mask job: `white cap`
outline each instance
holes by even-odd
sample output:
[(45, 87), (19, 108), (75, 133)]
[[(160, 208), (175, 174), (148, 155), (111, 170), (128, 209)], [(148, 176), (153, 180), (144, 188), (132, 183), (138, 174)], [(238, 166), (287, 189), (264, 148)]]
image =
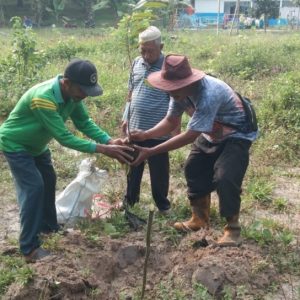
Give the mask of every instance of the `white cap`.
[(143, 43), (155, 40), (161, 37), (161, 33), (159, 29), (157, 27), (153, 26), (149, 26), (148, 28), (139, 34), (139, 43)]

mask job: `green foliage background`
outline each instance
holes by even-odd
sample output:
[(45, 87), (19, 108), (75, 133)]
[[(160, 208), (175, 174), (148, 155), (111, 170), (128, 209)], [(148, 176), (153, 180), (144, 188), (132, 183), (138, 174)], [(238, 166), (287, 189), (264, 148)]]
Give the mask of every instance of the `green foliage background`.
[[(193, 67), (201, 69), (218, 77), (252, 100), (256, 108), (260, 130), (260, 137), (251, 149), (251, 163), (245, 181), (245, 192), (243, 196), (243, 215), (258, 205), (276, 210), (292, 210), (284, 198), (273, 199), (273, 178), (276, 174), (274, 167), (289, 166), (299, 166), (300, 154), (300, 60), (299, 54), (300, 46), (299, 33), (270, 33), (266, 34), (252, 31), (243, 32), (238, 36), (229, 36), (226, 30), (218, 35), (213, 31), (185, 31), (180, 32), (163, 32), (164, 53), (180, 53), (188, 56)], [(129, 54), (126, 42), (127, 15), (120, 24), (119, 29), (53, 29), (26, 30), (21, 27), (18, 19), (13, 20), (14, 30), (1, 30), (0, 39), (1, 47), (0, 70), (0, 124), (4, 121), (23, 93), (33, 85), (53, 77), (62, 72), (70, 59), (76, 57), (88, 59), (94, 62), (99, 72), (99, 79), (104, 91), (103, 96), (85, 100), (92, 118), (103, 128), (116, 138), (120, 135), (119, 127), (127, 93), (127, 82), (130, 69), (130, 58), (138, 55), (136, 39), (131, 31)], [(259, 220), (250, 224), (243, 234), (246, 238), (254, 241), (263, 247), (268, 247), (267, 252), (279, 271), (299, 275), (299, 257), (290, 244), (294, 234), (268, 220)], [(177, 192), (170, 193), (174, 212), (170, 217), (171, 221), (186, 218), (190, 213), (185, 201), (185, 182), (182, 171), (188, 147), (171, 152), (171, 165), (172, 183), (176, 185)], [(90, 242), (100, 246), (100, 233), (116, 238), (124, 235), (128, 229), (119, 211), (106, 222), (80, 224), (81, 230)], [(59, 190), (76, 175), (79, 158), (75, 154), (53, 143), (51, 147), (58, 178)], [(11, 261), (2, 257), (0, 261), (0, 295), (4, 293), (9, 285), (14, 281), (27, 282), (35, 275), (16, 259)], [(177, 245), (181, 237), (162, 217), (155, 222), (158, 229), (172, 245)], [(98, 156), (99, 167), (109, 169), (113, 174), (110, 179), (120, 181), (120, 175), (126, 176), (118, 163), (104, 156)], [(106, 194), (111, 202), (120, 200), (124, 187), (111, 184), (111, 192)], [(8, 168), (2, 164), (0, 168), (2, 186), (12, 184), (8, 174)], [(213, 207), (211, 215), (215, 226), (220, 228), (224, 225), (218, 215), (217, 209)], [(134, 208), (140, 216), (145, 217), (147, 210), (141, 205)], [(197, 295), (206, 295), (207, 291), (196, 286)], [(57, 240), (48, 241), (48, 247), (56, 249)], [(147, 203), (152, 203), (150, 193), (141, 200)], [(169, 292), (162, 281), (161, 294)], [(138, 24), (145, 27), (151, 19), (147, 20)], [(183, 131), (188, 119), (185, 115), (183, 122)], [(71, 123), (67, 122), (70, 129), (76, 132)], [(293, 176), (287, 167), (287, 176)]]
[[(269, 34), (264, 34), (253, 32), (243, 32), (242, 35), (229, 37), (226, 32), (218, 36), (213, 32), (205, 31), (189, 32), (163, 33), (164, 47), (164, 53), (180, 53), (188, 56), (192, 66), (214, 74), (230, 84), (238, 91), (252, 99), (256, 107), (261, 131), (260, 138), (255, 144), (255, 153), (258, 153), (258, 160), (268, 164), (273, 164), (275, 159), (279, 163), (290, 162), (295, 163), (299, 162), (300, 150), (299, 140), (300, 94), (299, 86), (300, 80), (299, 56), (300, 42), (298, 33), (283, 34), (279, 33)], [(35, 30), (35, 33), (18, 27), (13, 31), (9, 30), (1, 37), (2, 53), (0, 61), (0, 112), (4, 119), (23, 93), (31, 86), (39, 82), (53, 77), (58, 73), (62, 73), (67, 62), (73, 57), (87, 58), (95, 63), (100, 73), (100, 82), (104, 89), (104, 96), (86, 100), (93, 118), (110, 133), (115, 136), (120, 135), (119, 126), (127, 90), (127, 83), (129, 68), (129, 57), (124, 44), (124, 30), (120, 22), (120, 29), (96, 29), (92, 30), (84, 29), (71, 30), (55, 29)], [(131, 37), (130, 53), (132, 57), (138, 55), (136, 41)]]

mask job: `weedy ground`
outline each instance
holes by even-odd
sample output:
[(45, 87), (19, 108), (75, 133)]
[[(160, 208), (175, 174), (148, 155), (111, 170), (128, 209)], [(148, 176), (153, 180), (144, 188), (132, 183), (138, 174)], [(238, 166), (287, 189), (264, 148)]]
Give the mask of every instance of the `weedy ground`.
[[(174, 34), (164, 33), (165, 53), (174, 52), (186, 54), (190, 59), (193, 66), (214, 74), (227, 82), (237, 90), (253, 100), (259, 118), (260, 136), (251, 149), (251, 161), (243, 186), (241, 219), (244, 242), (240, 248), (222, 249), (215, 247), (213, 241), (221, 235), (224, 222), (219, 216), (217, 196), (213, 195), (210, 231), (185, 235), (177, 233), (171, 226), (176, 220), (188, 218), (190, 214), (183, 171), (184, 162), (190, 146), (171, 152), (171, 163), (170, 198), (172, 202), (172, 213), (166, 217), (155, 214), (152, 232), (152, 239), (145, 299), (300, 299), (300, 204), (299, 200), (300, 188), (299, 150), (300, 146), (300, 88), (299, 57), (300, 41), (298, 33), (269, 33), (243, 32), (238, 36), (229, 37), (226, 32), (218, 36), (211, 32), (182, 32)], [(13, 184), (5, 159), (0, 154), (0, 203), (1, 207), (0, 230), (0, 295), (6, 299), (140, 299), (145, 249), (145, 227), (135, 232), (129, 227), (122, 212), (116, 210), (108, 220), (82, 220), (65, 236), (56, 234), (49, 237), (43, 237), (45, 246), (55, 254), (53, 260), (27, 265), (18, 253), (18, 212)], [(16, 76), (15, 61), (10, 43), (11, 31), (1, 40), (3, 52), (0, 73), (1, 112), (3, 121), (22, 93), (31, 85), (60, 73), (69, 58), (74, 56), (87, 58), (96, 63), (100, 73), (100, 81), (105, 91), (103, 97), (85, 100), (91, 115), (97, 123), (115, 137), (120, 135), (119, 125), (124, 105), (129, 67), (122, 47), (114, 36), (95, 30), (76, 30), (64, 31), (56, 29), (52, 31), (38, 31), (35, 38), (39, 55), (30, 65), (33, 76)], [(76, 176), (80, 161), (87, 156), (64, 148), (52, 141), (50, 145), (58, 178), (57, 192), (62, 191)], [(97, 156), (97, 167), (108, 170), (109, 176), (102, 192), (108, 202), (115, 203), (121, 200), (124, 192), (126, 168), (106, 157)], [(143, 181), (140, 203), (132, 210), (146, 220), (152, 200), (149, 177), (146, 171)], [(205, 248), (201, 241), (205, 237), (209, 245)], [(183, 120), (183, 131), (188, 120), (186, 115)], [(72, 125), (67, 125), (77, 134)]]

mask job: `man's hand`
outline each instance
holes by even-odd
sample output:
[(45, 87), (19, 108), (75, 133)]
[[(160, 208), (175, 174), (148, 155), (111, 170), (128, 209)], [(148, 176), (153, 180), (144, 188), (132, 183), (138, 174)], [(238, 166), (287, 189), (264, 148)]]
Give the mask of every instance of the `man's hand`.
[(129, 164), (133, 160), (133, 156), (132, 156), (129, 154), (135, 150), (131, 147), (127, 146), (109, 144), (107, 145), (97, 144), (96, 147), (96, 153), (101, 153), (112, 158), (114, 158), (118, 160), (119, 162)]
[(132, 141), (143, 141), (147, 139), (147, 136), (146, 131), (139, 130), (135, 130), (131, 132), (130, 131), (129, 139), (130, 143)]
[(139, 147), (141, 146), (134, 145), (134, 148), (137, 149), (139, 154), (135, 160), (129, 165), (134, 166), (136, 166), (143, 162), (145, 160), (152, 155), (152, 153), (151, 148)]
[(106, 144), (111, 145), (124, 145), (125, 141), (124, 143), (125, 139), (119, 138), (116, 139), (110, 139), (108, 143)]

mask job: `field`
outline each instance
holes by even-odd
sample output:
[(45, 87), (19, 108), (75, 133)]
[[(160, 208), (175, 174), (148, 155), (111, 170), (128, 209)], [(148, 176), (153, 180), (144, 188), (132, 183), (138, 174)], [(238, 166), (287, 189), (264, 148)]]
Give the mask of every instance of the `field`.
[[(171, 225), (176, 220), (187, 218), (190, 213), (186, 195), (183, 165), (190, 146), (171, 152), (171, 175), (170, 198), (172, 202), (172, 214), (166, 217), (155, 213), (153, 227), (145, 299), (292, 299), (300, 299), (300, 68), (300, 33), (276, 32), (242, 32), (237, 36), (229, 36), (227, 32), (216, 33), (208, 31), (188, 31), (181, 32), (164, 33), (164, 53), (180, 53), (188, 56), (193, 67), (201, 69), (224, 80), (242, 94), (252, 99), (257, 111), (260, 129), (260, 137), (251, 148), (251, 162), (244, 182), (241, 216), (243, 244), (240, 248), (222, 249), (215, 247), (213, 241), (222, 234), (224, 222), (219, 216), (217, 196), (213, 195), (210, 230), (184, 235), (175, 232)], [(146, 227), (134, 232), (128, 225), (122, 212), (115, 210), (107, 220), (82, 220), (64, 236), (58, 234), (44, 238), (45, 246), (56, 254), (53, 260), (26, 265), (18, 251), (18, 212), (12, 180), (4, 157), (0, 154), (0, 296), (7, 299), (140, 299), (143, 276)], [(114, 137), (120, 136), (120, 123), (125, 101), (129, 68), (128, 54), (119, 33), (112, 29), (101, 30), (48, 28), (36, 31), (29, 42), (22, 32), (0, 31), (1, 52), (0, 73), (0, 110), (1, 120), (5, 119), (24, 91), (32, 85), (60, 74), (71, 57), (87, 58), (95, 63), (100, 74), (100, 82), (105, 91), (102, 97), (85, 100), (93, 120)], [(58, 178), (58, 194), (76, 177), (80, 161), (89, 156), (65, 149), (54, 141), (50, 145)], [(106, 201), (114, 204), (121, 201), (125, 186), (126, 167), (106, 157), (94, 156), (98, 168), (108, 170), (109, 175), (102, 192)], [(141, 202), (133, 208), (135, 213), (146, 219), (152, 202), (148, 172), (146, 171), (142, 187)], [(24, 59), (33, 47), (35, 52), (28, 64), (24, 63)], [(199, 242), (205, 237), (208, 242), (207, 248)], [(186, 127), (188, 117), (184, 116), (182, 130)], [(139, 55), (135, 49), (130, 57)], [(70, 130), (77, 132), (69, 123)]]

